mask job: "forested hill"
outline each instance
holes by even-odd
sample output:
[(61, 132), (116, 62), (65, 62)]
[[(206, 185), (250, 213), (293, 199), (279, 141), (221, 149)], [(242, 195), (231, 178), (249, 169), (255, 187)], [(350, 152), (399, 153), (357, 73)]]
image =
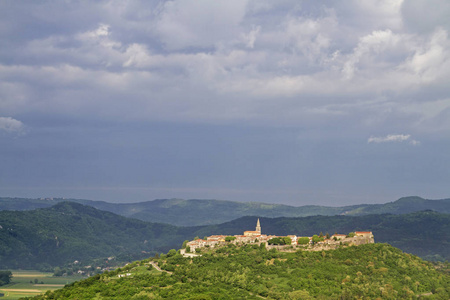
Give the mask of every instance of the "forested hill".
[(230, 244), (222, 248), (210, 250), (201, 257), (185, 258), (173, 251), (152, 260), (169, 273), (156, 270), (148, 260), (133, 263), (112, 272), (97, 275), (83, 281), (71, 284), (62, 289), (37, 297), (39, 299), (205, 299), (376, 299), (422, 299), (426, 294), (426, 299), (450, 299), (450, 275), (438, 270), (432, 265), (415, 256), (406, 254), (395, 248), (386, 244), (368, 244), (359, 246), (319, 252), (300, 251), (292, 253), (279, 252), (274, 249), (268, 251), (263, 247), (252, 244), (240, 247)]
[(251, 202), (238, 202), (218, 200), (197, 200), (165, 199), (134, 203), (111, 203), (100, 201), (73, 199), (63, 199), (59, 198), (49, 199), (0, 198), (0, 210), (26, 210), (51, 206), (62, 201), (71, 201), (91, 206), (101, 210), (108, 211), (124, 216), (152, 222), (166, 223), (179, 226), (190, 226), (218, 224), (236, 219), (243, 216), (280, 217), (300, 217), (320, 215), (328, 216), (337, 215), (361, 215), (389, 213), (394, 214), (402, 214), (424, 210), (432, 210), (444, 213), (450, 213), (450, 199), (434, 200), (428, 200), (418, 197), (405, 197), (396, 201), (383, 204), (366, 204), (338, 207), (314, 206), (313, 205), (296, 207), (286, 205)]
[(127, 255), (135, 259), (142, 256), (142, 251), (150, 252), (146, 256), (169, 249), (181, 243), (188, 234), (183, 232), (184, 228), (178, 228), (174, 226), (165, 224), (150, 223), (134, 219), (127, 218), (108, 212), (98, 210), (92, 207), (70, 202), (62, 202), (52, 207), (27, 211), (0, 211), (0, 268), (36, 268), (41, 269), (46, 266), (58, 266), (76, 260), (85, 262), (94, 258), (102, 258), (110, 256)]
[[(73, 202), (63, 202), (52, 207), (30, 211), (0, 211), (0, 268), (41, 268), (45, 266), (59, 266), (77, 260), (85, 262), (91, 259), (111, 256), (126, 255), (131, 259), (152, 255), (158, 252), (167, 252), (170, 248), (179, 249), (185, 239), (191, 240), (196, 236), (202, 237), (214, 234), (242, 234), (242, 231), (255, 229), (256, 217), (244, 217), (233, 221), (218, 225), (191, 227), (177, 227), (165, 224), (149, 223), (134, 219), (130, 219)], [(430, 259), (437, 260), (450, 259), (450, 215), (430, 211), (401, 215), (373, 215), (352, 217), (348, 216), (321, 216), (301, 218), (260, 218), (263, 233), (279, 235), (294, 234), (301, 236), (308, 236), (321, 233), (346, 233), (357, 230), (370, 230), (374, 232), (376, 242), (387, 242), (405, 251)]]

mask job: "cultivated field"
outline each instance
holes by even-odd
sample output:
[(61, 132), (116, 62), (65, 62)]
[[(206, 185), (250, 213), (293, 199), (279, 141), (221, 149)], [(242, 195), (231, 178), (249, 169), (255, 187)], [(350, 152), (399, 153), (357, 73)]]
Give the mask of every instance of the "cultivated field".
[(0, 287), (0, 293), (5, 294), (0, 299), (18, 299), (22, 297), (33, 296), (44, 293), (48, 290), (53, 290), (61, 288), (65, 285), (84, 278), (80, 276), (56, 277), (52, 277), (52, 273), (47, 273), (35, 271), (12, 270), (13, 277), (10, 284), (6, 285)]

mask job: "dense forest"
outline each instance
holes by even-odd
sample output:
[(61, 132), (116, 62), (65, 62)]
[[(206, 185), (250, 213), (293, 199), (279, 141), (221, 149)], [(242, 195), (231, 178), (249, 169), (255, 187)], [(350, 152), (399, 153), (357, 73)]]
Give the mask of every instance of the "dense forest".
[(145, 222), (138, 220), (122, 217), (112, 213), (101, 211), (91, 207), (75, 203), (63, 202), (50, 208), (38, 209), (30, 211), (0, 211), (0, 268), (14, 268), (47, 270), (77, 260), (85, 263), (91, 259), (111, 256), (124, 255), (126, 260), (143, 258), (158, 252), (163, 252), (180, 243), (184, 235), (179, 233), (179, 229), (171, 225)]
[[(63, 266), (76, 260), (88, 265), (91, 260), (112, 256), (121, 257), (123, 261), (127, 261), (139, 259), (180, 247), (184, 240), (191, 240), (196, 236), (202, 237), (217, 234), (235, 235), (240, 234), (245, 230), (253, 229), (256, 223), (256, 217), (244, 217), (233, 221), (218, 225), (191, 227), (180, 227), (164, 224), (144, 222), (139, 220), (127, 218), (73, 202), (62, 202), (50, 208), (37, 209), (32, 211), (0, 211), (0, 268), (7, 269), (13, 268), (51, 270), (58, 266)], [(264, 234), (282, 235), (293, 234), (300, 236), (310, 236), (321, 233), (346, 233), (358, 230), (371, 230), (374, 234), (376, 242), (386, 242), (403, 250), (430, 260), (450, 260), (450, 215), (429, 211), (400, 215), (372, 215), (356, 217), (344, 216), (321, 216), (301, 218), (261, 218), (262, 229)]]
[[(230, 244), (221, 248), (204, 250), (201, 257), (184, 258), (175, 250), (170, 251), (165, 255), (130, 264), (115, 271), (97, 275), (88, 279), (71, 284), (60, 290), (36, 297), (36, 299), (258, 299), (390, 299), (415, 299), (423, 297), (427, 299), (450, 299), (450, 275), (437, 269), (431, 264), (415, 256), (403, 253), (398, 249), (386, 244), (370, 244), (327, 251), (315, 252), (299, 251), (291, 253), (279, 252), (274, 249), (267, 251), (264, 245), (248, 245), (239, 247)], [(164, 271), (157, 270), (150, 264), (151, 259)]]
[(49, 207), (61, 202), (70, 201), (94, 207), (98, 209), (115, 213), (127, 217), (139, 219), (144, 221), (164, 223), (180, 226), (192, 226), (218, 224), (233, 220), (245, 216), (256, 216), (273, 218), (280, 217), (301, 217), (321, 215), (325, 216), (340, 215), (356, 216), (374, 214), (403, 214), (425, 210), (431, 210), (443, 213), (450, 213), (450, 199), (434, 200), (429, 200), (418, 197), (403, 197), (396, 201), (383, 204), (365, 204), (337, 207), (332, 207), (313, 205), (295, 207), (287, 205), (252, 202), (239, 202), (219, 200), (203, 200), (193, 199), (189, 200), (175, 199), (164, 199), (135, 203), (115, 203), (78, 199), (65, 199), (61, 198), (39, 199), (13, 198), (0, 198), (0, 210), (28, 210)]

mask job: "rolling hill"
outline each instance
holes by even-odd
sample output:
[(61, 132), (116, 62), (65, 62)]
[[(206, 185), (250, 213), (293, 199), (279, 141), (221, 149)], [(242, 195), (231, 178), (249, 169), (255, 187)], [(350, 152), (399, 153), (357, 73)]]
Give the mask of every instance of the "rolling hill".
[(133, 257), (144, 257), (162, 251), (179, 244), (182, 239), (186, 234), (182, 233), (183, 228), (178, 228), (172, 225), (151, 223), (119, 216), (109, 212), (101, 211), (89, 206), (71, 202), (63, 202), (49, 208), (44, 208), (28, 211), (0, 211), (0, 268), (34, 268), (41, 269), (45, 266), (53, 267), (77, 260), (86, 262), (91, 259), (111, 256), (126, 255)]
[[(184, 240), (191, 240), (196, 236), (202, 237), (214, 234), (242, 234), (243, 230), (253, 229), (256, 223), (256, 217), (243, 217), (233, 221), (217, 225), (188, 227), (177, 227), (172, 225), (153, 223), (127, 218), (73, 202), (62, 202), (52, 207), (26, 211), (0, 211), (0, 268), (39, 268), (60, 266), (75, 260), (84, 261), (111, 256), (124, 255), (135, 259), (152, 255), (159, 252), (167, 252), (170, 248), (178, 249)], [(387, 242), (407, 252), (433, 260), (450, 260), (450, 214), (443, 214), (431, 211), (426, 211), (402, 215), (330, 216), (313, 216), (302, 218), (261, 218), (262, 233), (278, 235), (295, 234), (299, 236), (309, 236), (322, 232), (337, 233), (346, 233), (357, 230), (370, 230), (374, 232), (376, 242)]]
[(251, 202), (239, 202), (219, 200), (198, 200), (164, 199), (135, 203), (112, 203), (101, 201), (56, 198), (52, 199), (0, 198), (0, 210), (27, 210), (52, 206), (60, 202), (69, 201), (91, 206), (101, 210), (112, 212), (123, 216), (151, 222), (165, 223), (180, 226), (193, 226), (219, 224), (245, 216), (257, 216), (273, 218), (278, 217), (302, 217), (320, 215), (326, 216), (341, 215), (358, 216), (363, 215), (388, 213), (393, 214), (402, 214), (425, 210), (431, 210), (450, 214), (450, 199), (434, 200), (429, 200), (418, 197), (404, 197), (396, 201), (383, 204), (366, 204), (338, 207), (316, 206), (312, 205), (295, 207), (286, 205)]
[(432, 299), (448, 299), (450, 295), (450, 275), (437, 269), (432, 265), (415, 256), (406, 254), (388, 244), (370, 244), (334, 250), (318, 252), (297, 251), (293, 253), (279, 252), (274, 249), (269, 251), (257, 245), (248, 245), (240, 247), (231, 244), (222, 248), (210, 250), (201, 257), (185, 258), (175, 252), (153, 259), (153, 264), (157, 264), (164, 270), (156, 269), (149, 259), (133, 263), (112, 272), (97, 275), (85, 280), (68, 285), (62, 289), (36, 297), (40, 299), (205, 299), (384, 299), (415, 299), (424, 297)]

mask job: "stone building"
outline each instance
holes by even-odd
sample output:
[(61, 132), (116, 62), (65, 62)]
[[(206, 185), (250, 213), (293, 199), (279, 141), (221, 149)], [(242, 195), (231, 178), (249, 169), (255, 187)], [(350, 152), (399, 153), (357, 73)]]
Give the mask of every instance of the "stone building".
[(244, 231), (244, 236), (257, 236), (261, 235), (261, 230), (260, 221), (258, 217), (256, 228), (255, 231)]

